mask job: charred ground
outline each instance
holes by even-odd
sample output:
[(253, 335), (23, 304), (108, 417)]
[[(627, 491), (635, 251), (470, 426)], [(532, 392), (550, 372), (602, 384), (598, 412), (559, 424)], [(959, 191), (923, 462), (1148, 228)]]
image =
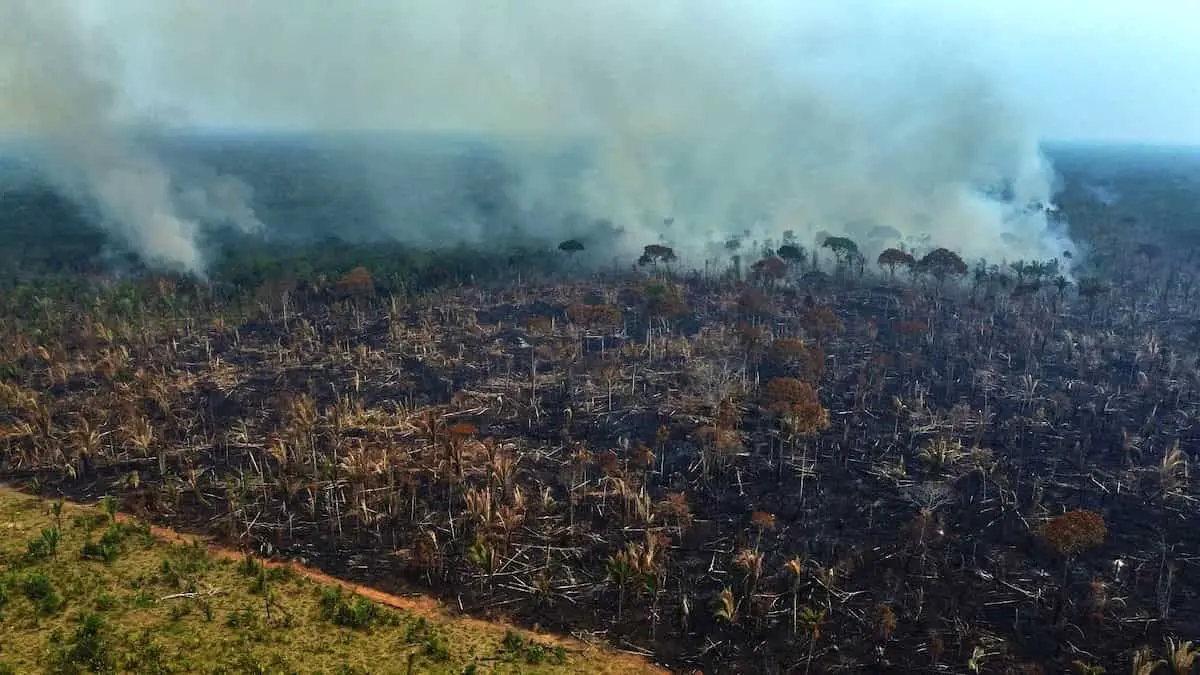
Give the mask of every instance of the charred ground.
[(1037, 672), (1095, 665), (1124, 669), (1142, 646), (1163, 653), (1166, 638), (1192, 639), (1200, 622), (1200, 491), (1190, 473), (1200, 442), (1200, 316), (1195, 308), (1197, 189), (1192, 165), (1120, 161), (1105, 175), (1067, 152), (1061, 208), (1089, 253), (1072, 280), (1048, 261), (958, 263), (951, 252), (862, 261), (848, 243), (742, 242), (742, 262), (711, 276), (678, 272), (663, 247), (649, 247), (638, 269), (569, 279), (566, 260), (587, 250), (415, 251), (342, 245), (226, 255), (209, 284), (150, 274), (115, 280), (59, 269), (11, 279), (3, 293), (0, 477), (73, 498), (118, 494), (127, 508), (165, 525), (212, 532), (258, 552), (301, 557), (333, 573), (389, 589), (427, 588), (472, 612), (604, 638), (673, 666), (751, 672), (813, 670)]

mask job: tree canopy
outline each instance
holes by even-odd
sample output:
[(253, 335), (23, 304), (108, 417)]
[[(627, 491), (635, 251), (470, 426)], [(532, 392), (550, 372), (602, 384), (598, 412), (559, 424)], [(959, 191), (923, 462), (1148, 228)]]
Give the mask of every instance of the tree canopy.
[(672, 248), (662, 245), (652, 244), (644, 247), (643, 253), (638, 261), (638, 265), (656, 264), (659, 262), (668, 263), (673, 261), (677, 258)]
[(803, 262), (806, 257), (806, 253), (803, 248), (797, 245), (788, 243), (781, 246), (777, 249), (776, 253), (779, 258), (790, 263), (796, 263)]
[(834, 254), (839, 264), (843, 264), (849, 261), (853, 257), (859, 254), (859, 249), (856, 243), (851, 239), (844, 237), (829, 236), (824, 239), (822, 246), (831, 250)]
[(937, 248), (922, 257), (917, 264), (919, 270), (932, 276), (940, 283), (950, 276), (964, 276), (968, 270), (967, 265), (957, 253), (945, 248)]
[(896, 266), (904, 266), (911, 267), (917, 263), (913, 255), (905, 251), (894, 248), (889, 248), (880, 253), (877, 259), (877, 263), (882, 267), (888, 267), (890, 276), (894, 276)]
[(752, 270), (755, 276), (764, 281), (775, 281), (784, 278), (787, 273), (787, 266), (781, 258), (772, 256), (759, 260), (752, 265)]

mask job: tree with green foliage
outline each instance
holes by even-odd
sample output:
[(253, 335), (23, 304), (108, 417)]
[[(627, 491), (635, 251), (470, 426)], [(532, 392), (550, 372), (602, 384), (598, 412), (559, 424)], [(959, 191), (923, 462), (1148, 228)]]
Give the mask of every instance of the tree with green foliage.
[(677, 319), (685, 315), (689, 310), (686, 297), (685, 289), (681, 286), (665, 281), (648, 281), (642, 290), (643, 306), (646, 315), (651, 318), (666, 319)]
[(855, 256), (859, 255), (859, 249), (856, 243), (852, 240), (846, 237), (828, 236), (823, 240), (822, 247), (830, 249), (834, 255), (839, 267), (843, 267), (851, 262)]
[(801, 266), (806, 259), (807, 254), (803, 247), (792, 243), (785, 243), (776, 250), (776, 255), (790, 265)]
[(104, 619), (96, 613), (86, 613), (79, 617), (76, 629), (68, 641), (59, 636), (52, 638), (52, 655), (49, 671), (55, 673), (111, 673), (116, 672), (115, 658), (105, 638), (106, 630)]
[(1021, 260), (1008, 265), (1017, 275), (1018, 286), (1028, 281), (1032, 283), (1039, 283), (1046, 278), (1052, 278), (1059, 273), (1059, 262), (1056, 258), (1046, 261), (1027, 261)]
[(576, 239), (569, 239), (559, 243), (557, 249), (573, 257), (577, 253), (585, 250), (583, 243)]
[(669, 247), (655, 244), (644, 246), (643, 254), (638, 258), (638, 265), (642, 266), (651, 265), (655, 270), (660, 262), (665, 265), (669, 274), (669, 263), (676, 261), (676, 255), (673, 249)]

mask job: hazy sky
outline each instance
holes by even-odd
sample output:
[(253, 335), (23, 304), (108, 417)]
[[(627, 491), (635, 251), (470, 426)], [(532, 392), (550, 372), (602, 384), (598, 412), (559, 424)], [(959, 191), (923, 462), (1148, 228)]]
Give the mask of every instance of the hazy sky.
[[(1093, 139), (1200, 144), (1200, 41), (1195, 36), (1200, 26), (1200, 2), (1189, 0), (1003, 0), (988, 2), (965, 0), (851, 0), (861, 11), (894, 33), (897, 25), (913, 22), (913, 41), (959, 40), (963, 54), (996, 74), (998, 84), (1010, 94), (1012, 102), (1026, 112), (1029, 122), (1041, 138), (1058, 140)], [(215, 105), (202, 86), (158, 81), (144, 73), (155, 58), (154, 49), (141, 40), (146, 28), (136, 16), (143, 0), (78, 0), (82, 12), (107, 18), (107, 31), (117, 37), (135, 100), (156, 105), (160, 113), (184, 110), (190, 122), (208, 126), (272, 125), (270, 114)], [(791, 13), (814, 1), (746, 0), (745, 9), (769, 24), (778, 13)], [(378, 4), (377, 0), (339, 0), (346, 13)], [(305, 22), (298, 8), (278, 17), (279, 22)], [(224, 49), (245, 50), (246, 45), (227, 45)]]
[(1184, 0), (1007, 0), (992, 2), (954, 2), (950, 0), (919, 0), (953, 21), (977, 25), (981, 50), (992, 55), (996, 69), (1022, 101), (1043, 136), (1058, 139), (1103, 139), (1200, 144), (1200, 41), (1195, 38), (1200, 25), (1200, 3)]

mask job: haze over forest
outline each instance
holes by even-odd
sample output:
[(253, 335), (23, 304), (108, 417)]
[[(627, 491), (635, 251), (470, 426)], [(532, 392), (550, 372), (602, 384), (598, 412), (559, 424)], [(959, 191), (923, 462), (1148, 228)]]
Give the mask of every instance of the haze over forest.
[[(461, 0), (417, 3), (288, 1), (202, 2), (19, 0), (0, 7), (0, 131), (40, 142), (22, 152), (50, 183), (151, 264), (203, 274), (206, 267), (205, 235), (219, 229), (285, 231), (302, 220), (332, 236), (379, 236), (422, 245), (484, 242), (501, 235), (581, 240), (605, 259), (661, 241), (695, 262), (723, 254), (730, 237), (775, 241), (790, 233), (806, 244), (827, 233), (852, 236), (868, 249), (935, 242), (974, 258), (1049, 258), (1077, 248), (1051, 207), (1058, 180), (1041, 148), (1050, 139), (1189, 144), (1199, 140), (1197, 95), (1189, 90), (1200, 55), (1180, 27), (1195, 24), (1192, 8), (1154, 15), (1123, 1), (1097, 7), (1062, 1), (1050, 9), (1025, 0), (982, 9), (928, 0), (882, 9), (870, 3), (733, 3), (536, 1), (487, 5)], [(229, 135), (287, 131), (286, 143), (251, 147)], [(162, 142), (163, 132), (221, 131), (201, 145)], [(410, 142), (385, 144), (345, 132), (399, 132)], [(433, 132), (452, 135), (454, 143), (413, 145), (412, 137)]]

